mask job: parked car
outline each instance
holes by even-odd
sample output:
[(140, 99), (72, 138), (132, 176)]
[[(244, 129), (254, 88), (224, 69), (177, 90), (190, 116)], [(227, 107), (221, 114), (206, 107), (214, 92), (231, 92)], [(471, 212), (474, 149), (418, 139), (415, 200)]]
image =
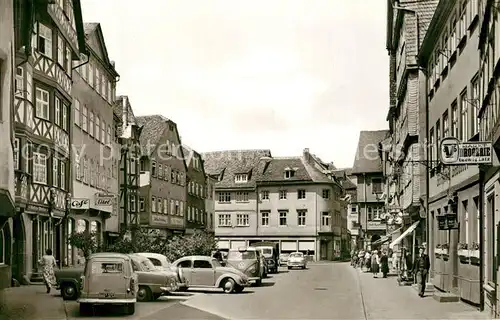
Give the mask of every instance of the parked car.
[(226, 265), (234, 268), (241, 271), (248, 276), (250, 282), (261, 285), (263, 276), (263, 268), (261, 264), (261, 257), (258, 249), (251, 247), (242, 247), (237, 249), (230, 249), (227, 256)]
[(171, 273), (167, 273), (164, 271), (158, 271), (150, 260), (147, 258), (137, 254), (130, 254), (132, 261), (133, 270), (137, 273), (138, 277), (139, 287), (137, 295), (137, 300), (140, 302), (155, 300), (161, 296), (170, 292), (178, 290), (177, 276)]
[(80, 290), (80, 277), (84, 271), (84, 267), (74, 267), (70, 268), (66, 268), (55, 270), (56, 284), (56, 289), (60, 290), (62, 298), (65, 300), (76, 300), (79, 294)]
[(282, 266), (286, 266), (288, 261), (289, 255), (288, 253), (283, 253), (279, 255), (279, 265)]
[(288, 269), (292, 269), (292, 268), (296, 267), (304, 269), (306, 268), (307, 264), (306, 258), (302, 252), (295, 252), (290, 254), (288, 259), (287, 264)]
[(278, 273), (278, 267), (279, 259), (278, 255), (279, 251), (279, 242), (265, 241), (263, 242), (256, 242), (251, 244), (252, 247), (260, 248), (263, 255), (266, 261), (267, 268), (269, 273)]
[(83, 315), (91, 313), (93, 306), (101, 304), (115, 304), (124, 306), (127, 314), (134, 314), (138, 290), (138, 276), (134, 273), (131, 258), (127, 255), (116, 253), (97, 253), (90, 256), (87, 260), (84, 272), (80, 279), (80, 296), (78, 300), (81, 315)]
[(194, 287), (201, 288), (222, 288), (226, 293), (230, 293), (234, 292), (238, 293), (242, 291), (249, 283), (248, 277), (240, 271), (234, 268), (222, 266), (217, 259), (207, 256), (187, 256), (179, 259), (172, 263), (172, 265), (182, 270), (182, 272), (186, 280), (186, 286), (180, 289), (183, 290)]
[(178, 284), (178, 287), (184, 287), (185, 280), (182, 274), (182, 270), (177, 268), (171, 264), (167, 257), (164, 255), (156, 253), (135, 253), (138, 255), (148, 258), (152, 263), (157, 271), (163, 271), (175, 278)]

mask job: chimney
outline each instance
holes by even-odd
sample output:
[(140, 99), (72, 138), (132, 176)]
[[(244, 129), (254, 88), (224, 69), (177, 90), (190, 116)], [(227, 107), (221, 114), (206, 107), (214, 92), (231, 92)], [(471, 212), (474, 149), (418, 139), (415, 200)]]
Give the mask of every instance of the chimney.
[(308, 161), (310, 161), (311, 156), (310, 158), (309, 148), (304, 148), (303, 151), (303, 155), (304, 159), (306, 159)]
[(110, 61), (111, 66), (114, 68), (115, 68), (115, 61)]
[(128, 119), (127, 100), (127, 96), (123, 96), (122, 103), (122, 109), (123, 113), (122, 120), (124, 124), (124, 126), (127, 126), (128, 124)]

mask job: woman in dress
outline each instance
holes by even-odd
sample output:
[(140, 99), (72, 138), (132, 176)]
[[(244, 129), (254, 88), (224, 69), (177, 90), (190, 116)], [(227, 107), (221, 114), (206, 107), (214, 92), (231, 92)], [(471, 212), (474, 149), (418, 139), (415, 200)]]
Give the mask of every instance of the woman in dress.
[(379, 251), (375, 250), (371, 258), (371, 271), (373, 275), (374, 278), (377, 278), (379, 271), (379, 265), (380, 261), (379, 260), (378, 252)]
[(39, 261), (39, 263), (43, 270), (43, 279), (47, 289), (47, 293), (50, 293), (52, 285), (53, 286), (55, 286), (55, 282), (56, 282), (54, 270), (57, 266), (56, 260), (52, 254), (52, 250), (47, 248), (46, 253)]

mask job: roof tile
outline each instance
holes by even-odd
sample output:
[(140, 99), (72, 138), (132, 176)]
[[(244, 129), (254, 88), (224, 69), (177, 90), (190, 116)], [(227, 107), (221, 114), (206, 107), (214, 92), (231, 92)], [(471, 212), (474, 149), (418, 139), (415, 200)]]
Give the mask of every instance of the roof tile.
[(389, 130), (379, 130), (377, 131), (361, 131), (360, 134), (355, 160), (353, 165), (352, 174), (369, 173), (382, 172), (382, 164), (378, 150), (380, 144), (389, 134)]

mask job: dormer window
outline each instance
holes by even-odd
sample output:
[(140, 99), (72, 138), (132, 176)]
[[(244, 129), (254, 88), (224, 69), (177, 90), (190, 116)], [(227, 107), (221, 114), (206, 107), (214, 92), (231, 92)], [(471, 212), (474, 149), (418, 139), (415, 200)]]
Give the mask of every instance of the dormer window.
[(244, 183), (248, 182), (248, 174), (236, 174), (235, 177), (235, 182), (238, 183)]
[(285, 179), (289, 179), (295, 176), (295, 170), (294, 170), (290, 168), (286, 168), (284, 173), (284, 177)]

